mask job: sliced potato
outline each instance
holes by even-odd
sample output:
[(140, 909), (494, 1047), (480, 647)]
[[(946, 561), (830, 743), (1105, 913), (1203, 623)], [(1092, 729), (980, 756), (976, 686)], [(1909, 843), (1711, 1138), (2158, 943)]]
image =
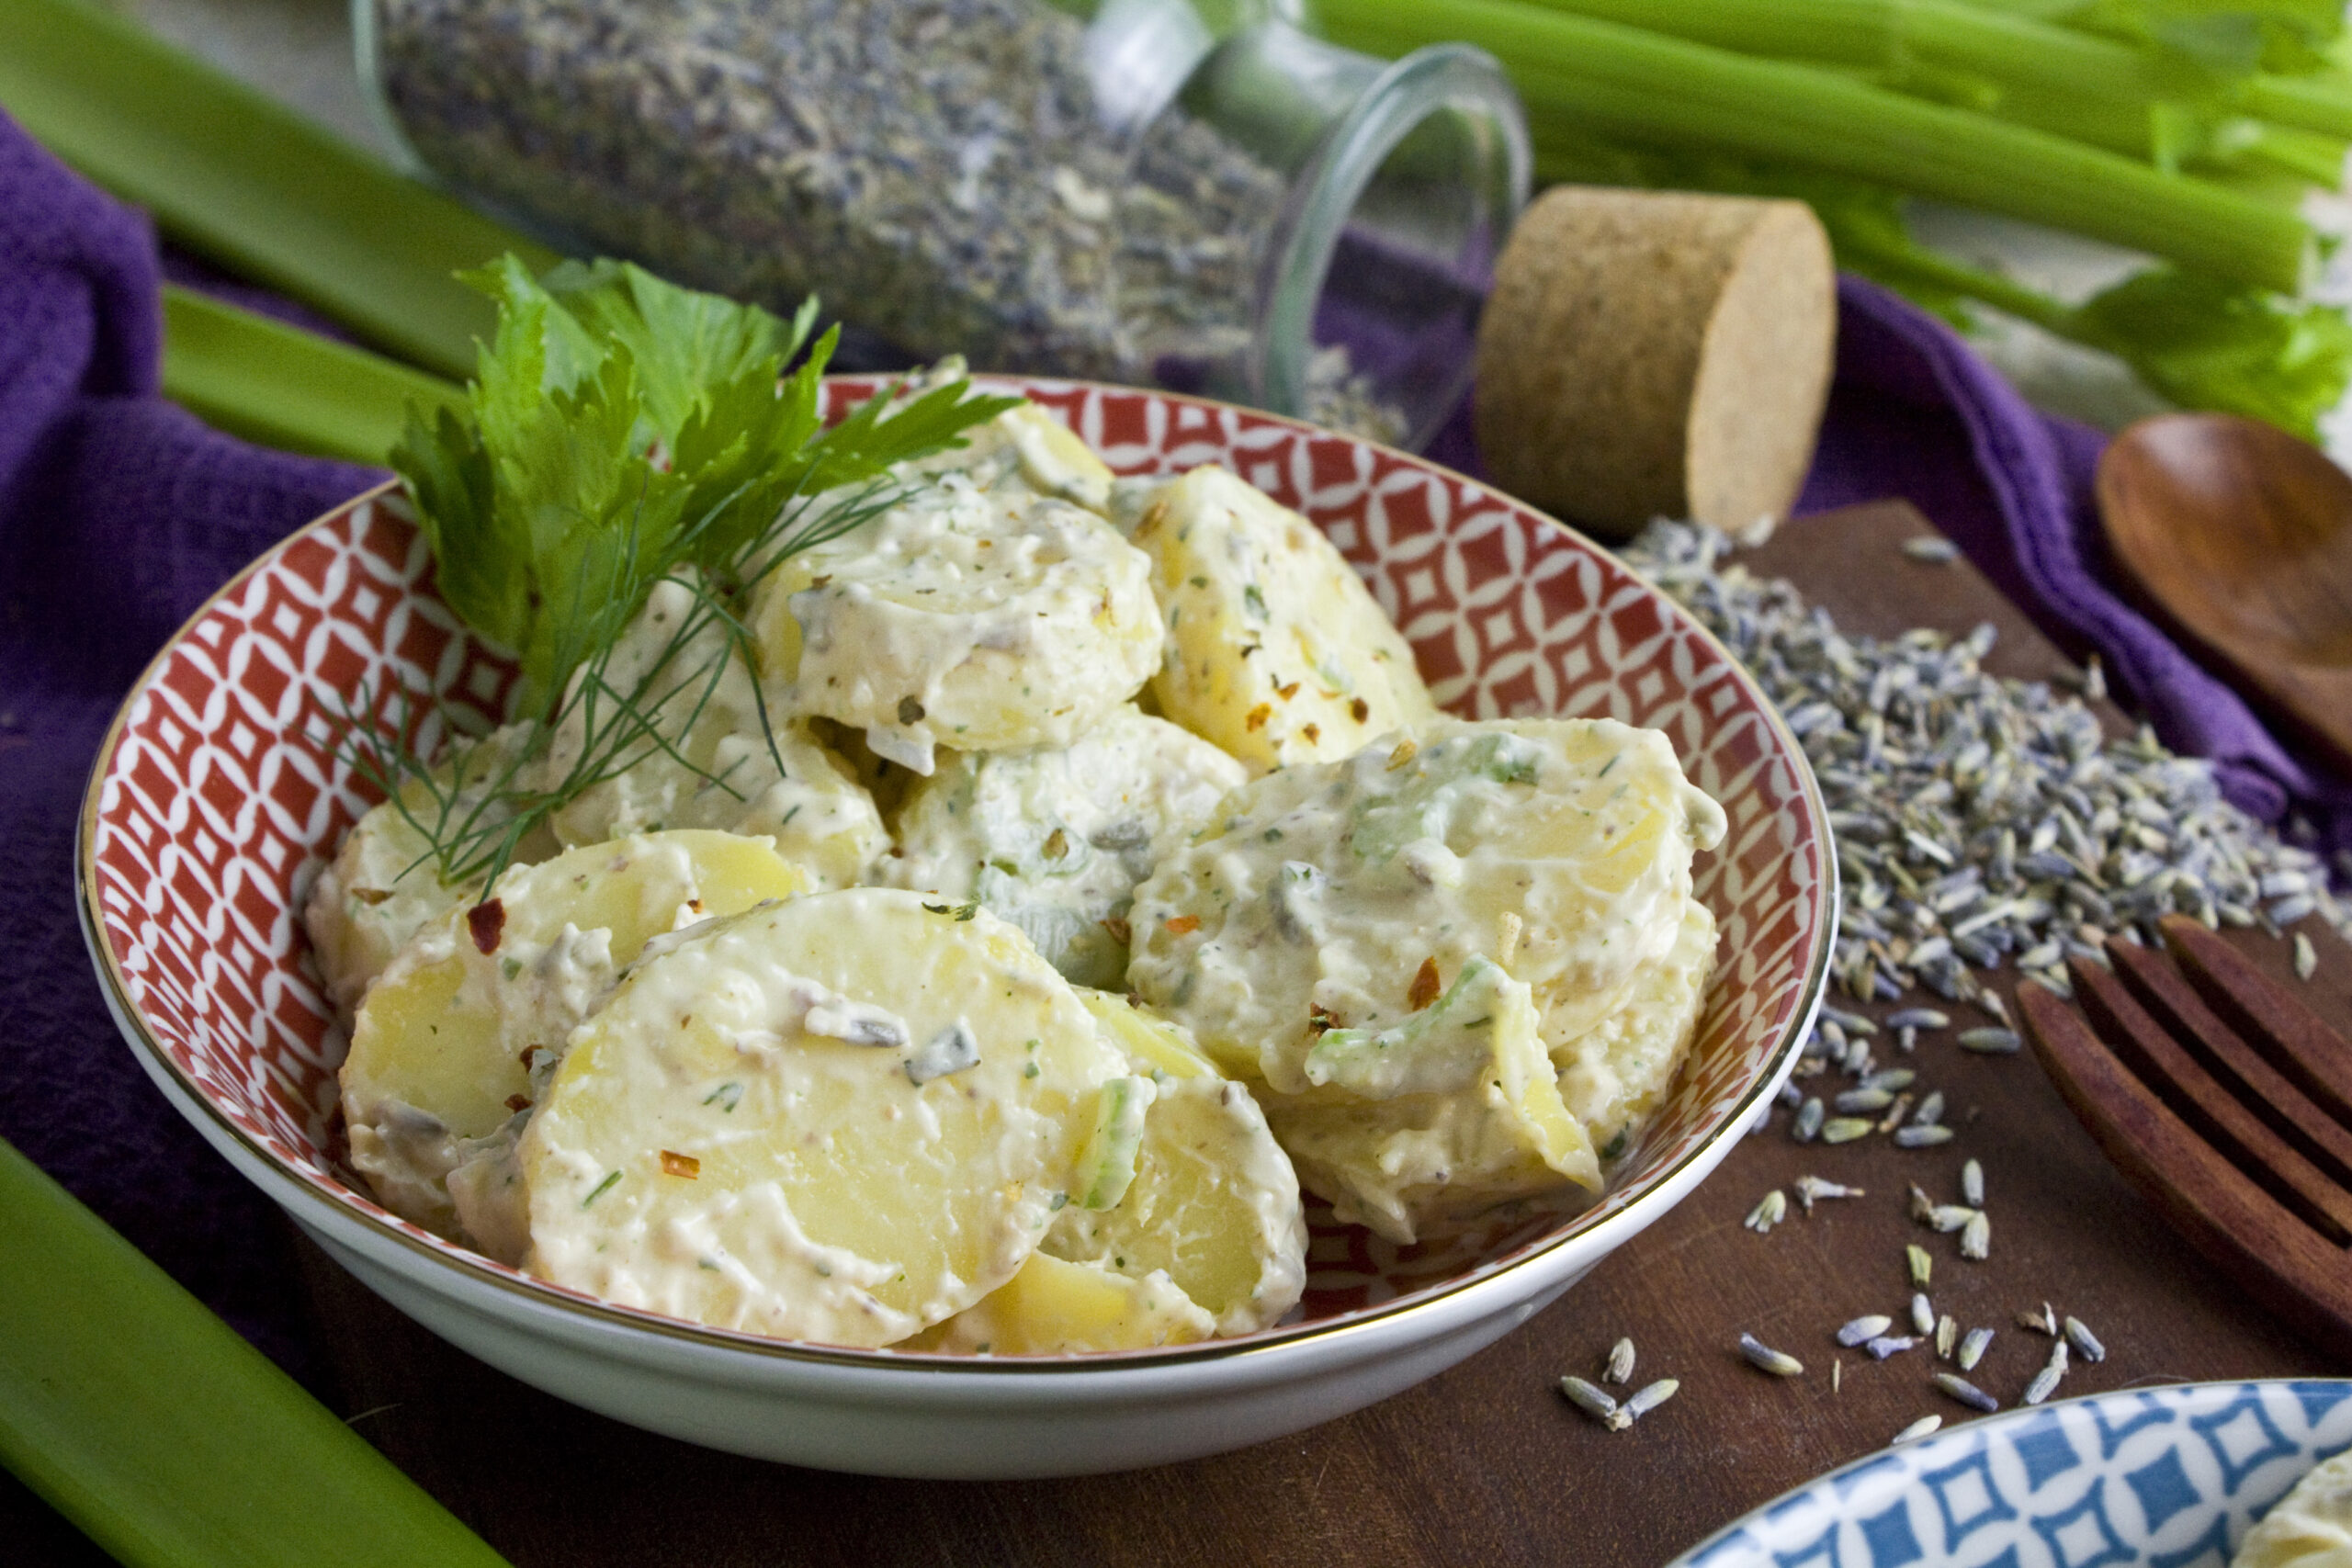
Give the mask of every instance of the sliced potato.
[(1152, 585), (1169, 630), (1162, 664), (1151, 685), (1163, 714), (1262, 773), (1274, 768), (1345, 758), (1376, 737), (1419, 726), (1436, 715), (1408, 645), (1343, 557), (1318, 529), (1223, 468), (1203, 466), (1157, 493), (1134, 537), (1152, 559)]
[(1665, 737), (1606, 720), (1438, 722), (1423, 727), (1419, 742), (1370, 749), (1349, 762), (1295, 766), (1253, 783), (1224, 805), (1216, 828), (1165, 858), (1136, 892), (1129, 983), (1145, 999), (1191, 1027), (1214, 1059), (1289, 1095), (1307, 1092), (1306, 1055), (1326, 1029), (1389, 1030), (1436, 993), (1414, 998), (1425, 969), (1437, 990), (1454, 982), (1471, 959), (1484, 955), (1532, 987), (1547, 1044), (1572, 1040), (1623, 1007), (1643, 970), (1674, 946), (1689, 900), (1692, 852), (1717, 843), (1725, 829), (1722, 810), (1687, 783)]
[(521, 1142), (536, 1272), (608, 1300), (727, 1327), (840, 1345), (887, 1345), (962, 1311), (1012, 1278), (1077, 1185), (1079, 1161), (1107, 1084), (1128, 1081), (1073, 992), (1014, 929), (981, 910), (967, 919), (902, 891), (866, 888), (813, 896), (760, 908), (695, 932), (641, 964), (580, 1032)]
[(787, 557), (760, 586), (752, 613), (763, 671), (771, 681), (787, 682), (794, 708), (864, 730), (874, 751), (920, 774), (932, 772), (933, 746), (981, 750), (1069, 745), (1139, 688), (1159, 662), (1160, 633), (1146, 558), (1095, 512), (1013, 485), (982, 489), (966, 473), (944, 474), (842, 536)]
[(1705, 905), (1695, 898), (1688, 900), (1673, 946), (1637, 976), (1623, 1006), (1585, 1032), (1550, 1045), (1561, 1097), (1569, 1111), (1590, 1131), (1592, 1141), (1609, 1159), (1622, 1156), (1664, 1100), (1696, 1029), (1713, 966), (1718, 936), (1713, 917)]
[(681, 830), (577, 848), (542, 864), (509, 870), (482, 904), (451, 912), (414, 939), (369, 990), (358, 1012), (339, 1083), (354, 1162), (389, 1208), (451, 1235), (458, 1222), (446, 1185), (449, 1171), (489, 1150), (467, 1145), (492, 1137), (535, 1098), (529, 1054), (551, 1070), (571, 1032), (651, 939), (707, 917), (731, 913), (802, 891), (807, 879), (764, 840), (707, 831)]
[[(331, 1001), (348, 1010), (410, 939), (475, 890), (441, 880), (432, 839), (477, 818), (486, 827), (512, 820), (512, 813), (484, 804), (505, 774), (518, 734), (503, 729), (477, 743), (458, 748), (425, 778), (405, 781), (395, 798), (371, 808), (347, 833), (334, 860), (318, 876), (304, 906), (304, 923)], [(513, 858), (527, 864), (559, 853), (562, 845), (542, 829), (526, 838)]]
[[(609, 701), (594, 706), (594, 728), (621, 741), (618, 753), (587, 766), (625, 770), (580, 791), (553, 815), (553, 828), (568, 846), (669, 829), (708, 829), (774, 839), (778, 853), (804, 868), (819, 889), (854, 886), (889, 843), (877, 808), (848, 767), (801, 723), (789, 720), (779, 697), (763, 702), (750, 667), (731, 643), (725, 625), (696, 594), (690, 576), (658, 582), (605, 666), (604, 681), (622, 694), (646, 693), (636, 716), (626, 716)], [(543, 767), (550, 790), (582, 769), (592, 705), (576, 699), (553, 737)]]
[[(966, 434), (960, 445), (896, 468), (894, 473), (905, 479), (935, 478), (953, 472), (962, 474), (982, 490), (1010, 486), (1028, 490), (1037, 495), (1069, 502), (1107, 516), (1116, 478), (1102, 458), (1052, 412), (1025, 401)], [(907, 400), (966, 374), (964, 362), (957, 356), (908, 377), (900, 397)]]
[(1134, 887), (1159, 857), (1190, 839), (1247, 775), (1239, 764), (1194, 735), (1123, 704), (1070, 747), (1011, 752), (942, 752), (937, 772), (910, 789), (898, 818), (899, 851), (881, 863), (879, 881), (961, 901), (970, 897), (1023, 928), (1050, 962), (1077, 984), (1114, 988), (1124, 982), (1128, 948), (1124, 924)]
[(1246, 1086), (1222, 1077), (1181, 1028), (1103, 992), (1080, 992), (1109, 1042), (1125, 1053), (1134, 1069), (1159, 1074), (1158, 1093), (1147, 1111), (1133, 1180), (1116, 1205), (1100, 1212), (1071, 1205), (1058, 1213), (1042, 1247), (1060, 1258), (1098, 1266), (1139, 1280), (1165, 1277), (1212, 1317), (1218, 1335), (1249, 1333), (1279, 1321), (1299, 1300), (1304, 1289), (1306, 1233), (1297, 1177)]
[(1273, 1098), (1267, 1114), (1306, 1186), (1332, 1202), (1336, 1215), (1403, 1244), (1507, 1201), (1555, 1192), (1570, 1184), (1598, 1190), (1600, 1165), (1585, 1130), (1566, 1110), (1538, 1031), (1538, 1016), (1529, 987), (1477, 958), (1440, 1002), (1382, 1034), (1333, 1031), (1309, 1064), (1320, 1082), (1353, 1084), (1367, 1093)]
[(1068, 1262), (1041, 1251), (1032, 1254), (1010, 1281), (966, 1311), (893, 1347), (899, 1350), (1006, 1356), (1060, 1355), (1157, 1348), (1202, 1340), (1216, 1332), (1212, 1318), (1161, 1272), (1136, 1279), (1095, 1264)]

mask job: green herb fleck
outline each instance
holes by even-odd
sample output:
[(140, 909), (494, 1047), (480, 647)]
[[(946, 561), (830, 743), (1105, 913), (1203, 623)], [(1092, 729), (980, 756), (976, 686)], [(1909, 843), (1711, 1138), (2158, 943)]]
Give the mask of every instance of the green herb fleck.
[(621, 1179), (622, 1172), (616, 1168), (611, 1172), (582, 1201), (581, 1207), (583, 1211), (587, 1208)]

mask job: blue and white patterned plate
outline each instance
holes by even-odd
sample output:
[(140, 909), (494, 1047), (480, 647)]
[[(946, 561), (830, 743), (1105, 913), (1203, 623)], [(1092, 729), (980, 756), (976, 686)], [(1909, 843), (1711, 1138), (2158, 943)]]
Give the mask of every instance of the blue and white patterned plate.
[(2274, 1381), (2182, 1385), (2106, 1393), (1977, 1421), (1865, 1458), (1790, 1493), (1735, 1524), (1679, 1559), (1673, 1568), (2101, 1568), (2120, 1563), (2156, 1568), (2223, 1568), (2246, 1531), (2312, 1464), (2352, 1445), (2352, 1381)]

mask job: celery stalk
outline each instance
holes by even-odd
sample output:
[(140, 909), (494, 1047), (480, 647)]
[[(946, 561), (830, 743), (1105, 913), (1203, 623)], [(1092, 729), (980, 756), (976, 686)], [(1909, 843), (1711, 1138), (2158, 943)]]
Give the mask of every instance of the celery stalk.
[(334, 1416), (11, 1146), (0, 1141), (0, 1461), (128, 1568), (501, 1568), (503, 1559)]
[(383, 466), (403, 432), (410, 406), (421, 408), (429, 421), (435, 407), (463, 408), (464, 394), (458, 386), (359, 349), (313, 335), (182, 288), (164, 287), (164, 391), (215, 427), (266, 446)]
[(555, 255), (373, 159), (285, 107), (179, 52), (133, 25), (74, 0), (9, 0), (0, 6), (0, 105), (60, 157), (118, 196), (149, 209), (167, 235), (236, 272), (309, 303), (394, 355), (447, 377), (463, 378), (474, 366), (474, 339), (489, 335), (492, 310), (453, 276), (511, 250), (542, 270)]
[(2313, 247), (2310, 228), (2296, 215), (2204, 182), (2164, 175), (2140, 163), (2037, 131), (1849, 81), (1827, 71), (1751, 58), (1610, 22), (1557, 13), (1510, 0), (1423, 0), (1408, 8), (1376, 0), (1316, 0), (1314, 18), (1336, 41), (1392, 55), (1442, 38), (1467, 39), (1498, 56), (1526, 100), (1540, 146), (1548, 128), (1567, 127), (1616, 140), (1697, 148), (1790, 163), (2052, 225), (2172, 259), (2185, 266), (2238, 283), (2290, 291), (2301, 286)]

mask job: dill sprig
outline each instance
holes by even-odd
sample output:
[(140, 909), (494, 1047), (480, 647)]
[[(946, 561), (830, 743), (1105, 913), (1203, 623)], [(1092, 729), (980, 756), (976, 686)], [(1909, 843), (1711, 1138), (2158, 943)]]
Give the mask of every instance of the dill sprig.
[[(976, 395), (960, 377), (907, 397), (900, 382), (827, 428), (821, 417), (821, 381), (838, 334), (810, 340), (817, 307), (812, 299), (789, 321), (711, 295), (678, 288), (625, 263), (564, 264), (537, 280), (512, 255), (466, 279), (498, 302), (499, 321), (460, 412), (415, 411), (393, 457), (434, 553), (441, 595), (478, 635), (518, 660), (514, 723), (436, 769), (415, 748), (420, 716), (409, 693), (379, 718), (372, 702), (345, 712), (336, 749), (427, 843), (444, 886), (485, 889), (570, 801), (659, 755), (741, 799), (727, 780), (695, 762), (684, 746), (737, 660), (756, 670), (753, 637), (739, 612), (759, 583), (792, 555), (848, 534), (905, 498), (895, 467), (961, 445), (964, 433), (1019, 401)], [(615, 667), (624, 636), (664, 581), (685, 589), (686, 609), (634, 674)], [(785, 771), (765, 695), (752, 681), (754, 707), (771, 761)], [(443, 730), (467, 734), (463, 711), (442, 704)]]

